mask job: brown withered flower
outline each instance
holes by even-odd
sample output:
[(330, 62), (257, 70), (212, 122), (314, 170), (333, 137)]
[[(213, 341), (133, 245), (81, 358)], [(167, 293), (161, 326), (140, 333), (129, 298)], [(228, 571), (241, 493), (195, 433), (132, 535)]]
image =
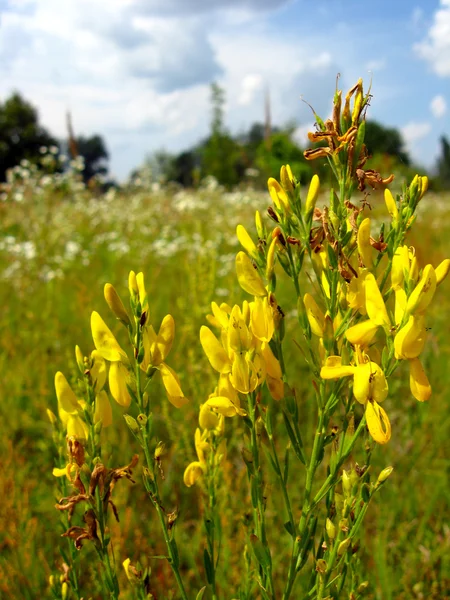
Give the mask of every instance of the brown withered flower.
[[(356, 181), (359, 191), (364, 191), (367, 183), (372, 189), (383, 188), (393, 180), (394, 175), (384, 178), (377, 172), (372, 169), (364, 170), (364, 166), (369, 156), (364, 142), (365, 124), (365, 114), (371, 98), (370, 90), (364, 94), (362, 78), (346, 94), (344, 107), (342, 109), (342, 90), (336, 90), (333, 105), (332, 118), (323, 122), (315, 113), (317, 131), (308, 133), (309, 140), (314, 143), (326, 142), (327, 146), (304, 150), (304, 155), (307, 160), (314, 160), (318, 158), (328, 158), (332, 165), (334, 171), (338, 171), (343, 179)], [(343, 152), (343, 157), (339, 156)]]
[(92, 509), (88, 509), (83, 516), (83, 520), (87, 527), (71, 526), (66, 532), (62, 534), (62, 537), (67, 537), (74, 540), (75, 547), (77, 550), (81, 550), (83, 541), (86, 540), (92, 541), (95, 545), (99, 545), (100, 541), (97, 534), (97, 523), (94, 510)]

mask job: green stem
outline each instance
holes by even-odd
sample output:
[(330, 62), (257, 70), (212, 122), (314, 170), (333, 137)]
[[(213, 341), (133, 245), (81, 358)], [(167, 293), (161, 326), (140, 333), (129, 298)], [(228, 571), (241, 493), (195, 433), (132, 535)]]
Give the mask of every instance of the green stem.
[(297, 568), (300, 557), (300, 545), (303, 541), (306, 531), (309, 513), (311, 509), (310, 500), (314, 476), (317, 465), (317, 461), (323, 438), (323, 433), (325, 417), (323, 410), (319, 407), (319, 419), (315, 434), (312, 452), (306, 475), (305, 494), (301, 516), (298, 528), (298, 534), (293, 550), (286, 583), (282, 598), (286, 600), (290, 597), (297, 573)]
[[(179, 564), (178, 551), (175, 539), (171, 540), (162, 506), (157, 483), (155, 478), (152, 483), (152, 489), (148, 490), (151, 501), (156, 510), (167, 548), (170, 564), (179, 588), (180, 593), (183, 600), (188, 600), (179, 569)], [(154, 461), (151, 456), (148, 445), (148, 433), (146, 427), (143, 430), (143, 441), (142, 446), (145, 455), (147, 466), (150, 472), (154, 474)], [(137, 394), (140, 394), (139, 389)]]
[(263, 483), (261, 475), (261, 468), (259, 454), (259, 448), (256, 427), (256, 400), (254, 392), (248, 395), (249, 414), (252, 425), (251, 432), (251, 449), (253, 461), (254, 475), (256, 483), (257, 499), (257, 505), (253, 507), (255, 531), (257, 536), (267, 550), (270, 560), (269, 566), (262, 571), (264, 575), (263, 580), (265, 586), (267, 585), (271, 594), (272, 598), (275, 598), (272, 571), (272, 564), (269, 546), (267, 541), (265, 521), (265, 514), (263, 494)]

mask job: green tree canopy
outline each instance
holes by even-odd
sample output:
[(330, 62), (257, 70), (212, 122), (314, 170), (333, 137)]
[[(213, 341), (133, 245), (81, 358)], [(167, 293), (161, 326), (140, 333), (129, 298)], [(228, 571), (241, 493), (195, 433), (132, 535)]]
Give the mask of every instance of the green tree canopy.
[(368, 120), (366, 123), (365, 142), (370, 155), (385, 154), (395, 157), (400, 162), (407, 166), (411, 164), (410, 158), (405, 148), (405, 144), (401, 134), (397, 129), (386, 127), (375, 121)]
[(0, 180), (5, 180), (7, 170), (19, 164), (22, 159), (27, 159), (34, 162), (40, 157), (40, 147), (45, 146), (58, 145), (55, 139), (39, 124), (37, 110), (18, 93), (13, 93), (2, 105), (0, 102)]
[(83, 156), (85, 164), (83, 174), (83, 178), (85, 182), (89, 181), (94, 175), (106, 175), (108, 171), (108, 166), (107, 162), (109, 157), (104, 140), (100, 135), (94, 135), (90, 137), (80, 136), (76, 138), (76, 146), (79, 155)]

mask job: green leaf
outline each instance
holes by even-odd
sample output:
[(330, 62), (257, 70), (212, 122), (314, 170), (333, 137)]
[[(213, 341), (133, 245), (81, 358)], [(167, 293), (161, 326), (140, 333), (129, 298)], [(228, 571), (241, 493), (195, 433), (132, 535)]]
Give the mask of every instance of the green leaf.
[(196, 597), (196, 600), (202, 600), (203, 597), (206, 589), (206, 585), (199, 590), (199, 591)]
[(268, 550), (262, 542), (255, 534), (250, 535), (250, 540), (255, 557), (258, 562), (264, 570), (270, 567), (271, 563), (270, 555)]
[(284, 523), (284, 527), (289, 534), (290, 534), (292, 538), (295, 538), (295, 532), (292, 527), (292, 525), (290, 521), (286, 521), (288, 522)]
[(204, 563), (207, 580), (210, 585), (212, 584), (214, 577), (214, 569), (211, 557), (207, 549), (205, 547), (204, 552)]

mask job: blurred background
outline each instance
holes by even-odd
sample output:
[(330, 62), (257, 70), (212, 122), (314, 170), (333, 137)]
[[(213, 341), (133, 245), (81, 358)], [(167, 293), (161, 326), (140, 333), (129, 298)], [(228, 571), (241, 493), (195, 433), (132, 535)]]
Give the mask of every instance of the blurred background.
[[(88, 322), (92, 310), (98, 310), (124, 344), (126, 338), (110, 316), (103, 298), (103, 283), (111, 282), (125, 299), (128, 270), (145, 271), (154, 325), (169, 311), (177, 322), (177, 337), (170, 363), (180, 375), (190, 406), (182, 412), (168, 406), (158, 386), (152, 391), (159, 436), (167, 442), (165, 498), (168, 507), (180, 506), (178, 532), (187, 587), (198, 590), (204, 580), (202, 562), (201, 500), (197, 489), (186, 490), (180, 478), (184, 468), (194, 458), (193, 439), (199, 407), (216, 383), (197, 340), (212, 300), (236, 302), (243, 296), (235, 281), (236, 225), (242, 222), (252, 234), (255, 209), (263, 213), (269, 204), (266, 183), (287, 162), (305, 187), (313, 173), (319, 174), (325, 188), (331, 177), (324, 160), (309, 163), (302, 157), (315, 121), (313, 110), (324, 119), (329, 116), (336, 84), (345, 92), (363, 76), (366, 91), (371, 81), (373, 98), (367, 114), (368, 167), (395, 177), (394, 192), (418, 172), (430, 177), (430, 192), (421, 203), (415, 231), (406, 243), (415, 245), (421, 264), (437, 264), (450, 253), (450, 0), (360, 2), (355, 0), (51, 0), (0, 0), (0, 415), (3, 433), (0, 437), (0, 598), (51, 598), (47, 579), (62, 572), (61, 548), (68, 549), (54, 505), (58, 493), (52, 473), (56, 457), (46, 409), (56, 410), (53, 376), (59, 369), (76, 385), (75, 343), (87, 354), (93, 349)], [(435, 393), (426, 407), (411, 399), (406, 371), (392, 384), (389, 411), (393, 432), (391, 443), (376, 452), (374, 470), (393, 464), (395, 472), (371, 508), (361, 546), (361, 566), (370, 584), (367, 597), (378, 600), (450, 598), (449, 459), (450, 418), (448, 413), (450, 293), (445, 282), (430, 313), (428, 345), (424, 360)], [(164, 551), (137, 473), (137, 486), (117, 485), (116, 500), (122, 523), (111, 525), (118, 565), (127, 557), (151, 565), (155, 598), (168, 598), (169, 566), (149, 558)], [(240, 584), (243, 544), (241, 507), (248, 501), (240, 451), (243, 425), (233, 421), (234, 439), (221, 503), (224, 535), (236, 536), (235, 548), (223, 552), (219, 588), (224, 598), (232, 598)], [(287, 350), (291, 380), (305, 400), (301, 407), (306, 441), (314, 427), (301, 357), (296, 349), (295, 301), (280, 274), (277, 297), (288, 318)], [(113, 466), (125, 465), (136, 448), (115, 405), (115, 426), (104, 432), (106, 453)], [(268, 506), (281, 574), (289, 539), (284, 530), (276, 486)], [(94, 551), (86, 545), (78, 560), (85, 597), (100, 598)], [(381, 196), (371, 192), (368, 212), (376, 222), (387, 216)], [(123, 598), (133, 598), (122, 572)], [(237, 483), (242, 493), (228, 495), (225, 489)], [(307, 584), (299, 579), (297, 593)]]

